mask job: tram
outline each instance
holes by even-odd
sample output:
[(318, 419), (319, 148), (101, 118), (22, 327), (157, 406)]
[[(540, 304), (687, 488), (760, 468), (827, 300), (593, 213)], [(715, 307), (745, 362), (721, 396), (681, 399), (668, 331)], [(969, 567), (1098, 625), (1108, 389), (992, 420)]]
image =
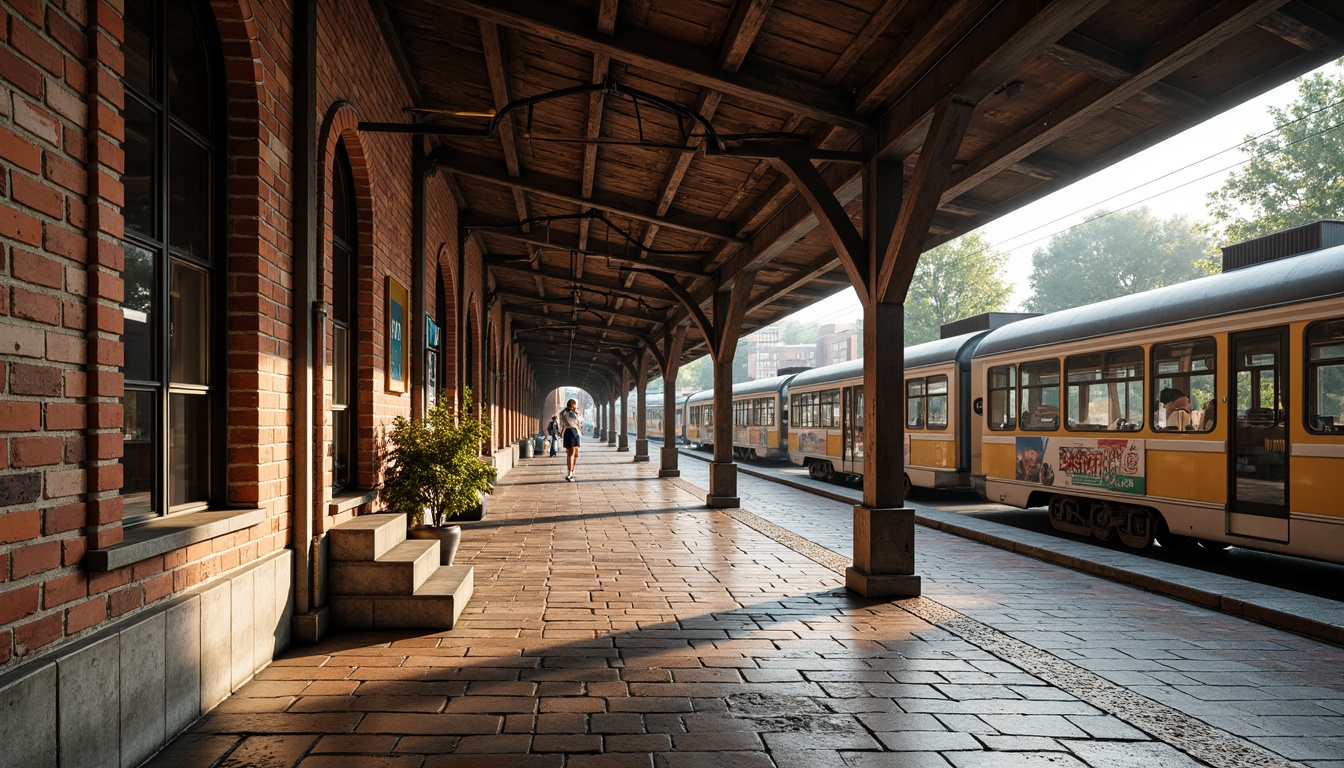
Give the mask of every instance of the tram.
[[(905, 407), (904, 484), (907, 495), (914, 488), (970, 488), (971, 424), (968, 414), (971, 388), (969, 380), (972, 354), (987, 331), (978, 331), (913, 346), (905, 349)], [(829, 480), (840, 473), (861, 476), (863, 471), (863, 359), (859, 359), (799, 373), (789, 387), (791, 426), (789, 457), (793, 464), (807, 467), (812, 477)]]
[[(733, 388), (733, 422), (731, 430), (734, 455), (740, 458), (785, 458), (789, 447), (788, 430), (788, 386), (795, 374), (736, 384)], [(685, 434), (687, 442), (697, 447), (706, 447), (714, 445), (715, 433), (713, 402), (713, 389), (693, 393), (687, 398), (685, 408), (687, 415)]]
[[(664, 408), (663, 392), (646, 392), (646, 435), (660, 439), (664, 436)], [(690, 395), (680, 395), (675, 398), (676, 406), (674, 420), (674, 432), (679, 440), (685, 441), (684, 402)], [(630, 418), (632, 424), (637, 417), (637, 408), (632, 406), (630, 410)]]
[[(1018, 507), (1046, 506), (1054, 528), (1141, 548), (1158, 539), (1164, 545), (1239, 546), (1344, 563), (1344, 513), (1338, 478), (1344, 474), (1344, 247), (1332, 247), (1238, 268), (1201, 279), (1021, 321), (990, 332), (980, 341), (972, 360), (974, 439), (971, 460), (974, 481), (987, 499)], [(1269, 251), (1297, 229), (1260, 239)]]

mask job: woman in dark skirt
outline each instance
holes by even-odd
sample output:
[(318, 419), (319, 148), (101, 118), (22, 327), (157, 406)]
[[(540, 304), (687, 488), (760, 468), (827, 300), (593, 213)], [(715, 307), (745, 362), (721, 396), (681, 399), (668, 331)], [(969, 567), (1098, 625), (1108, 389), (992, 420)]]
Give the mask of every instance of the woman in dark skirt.
[(559, 420), (563, 433), (563, 442), (567, 455), (567, 472), (566, 481), (574, 482), (574, 473), (580, 446), (580, 438), (582, 426), (582, 417), (577, 411), (577, 402), (573, 398), (567, 401), (566, 409), (559, 414)]

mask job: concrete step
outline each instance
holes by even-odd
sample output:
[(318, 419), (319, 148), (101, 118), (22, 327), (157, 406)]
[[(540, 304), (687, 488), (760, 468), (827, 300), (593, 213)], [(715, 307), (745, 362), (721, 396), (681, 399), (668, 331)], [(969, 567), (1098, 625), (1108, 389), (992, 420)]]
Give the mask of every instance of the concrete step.
[(439, 566), (413, 594), (385, 595), (333, 595), (330, 599), (334, 622), (339, 627), (361, 629), (452, 629), (460, 616), (474, 589), (473, 567), (469, 565)]
[(329, 555), (333, 561), (371, 561), (377, 559), (402, 542), (406, 540), (407, 523), (406, 514), (381, 513), (360, 516), (332, 528), (329, 532)]
[(410, 595), (420, 588), (439, 566), (440, 544), (437, 540), (406, 540), (396, 545), (375, 560), (367, 561), (331, 560), (328, 571), (328, 589), (332, 595)]

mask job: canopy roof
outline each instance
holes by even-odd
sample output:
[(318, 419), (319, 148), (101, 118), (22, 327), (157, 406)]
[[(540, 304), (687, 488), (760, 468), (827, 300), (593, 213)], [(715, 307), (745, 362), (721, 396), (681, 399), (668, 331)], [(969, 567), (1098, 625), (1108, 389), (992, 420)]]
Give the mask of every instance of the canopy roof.
[[(434, 159), (459, 187), (469, 244), (485, 256), (492, 291), (512, 318), (515, 335), (541, 385), (596, 385), (688, 317), (665, 283), (672, 278), (703, 306), (745, 270), (759, 270), (742, 332), (750, 332), (850, 285), (830, 236), (771, 155), (805, 152), (860, 233), (865, 164), (871, 158), (903, 163), (909, 178), (936, 110), (950, 98), (976, 105), (949, 179), (940, 189), (925, 248), (947, 241), (1344, 53), (1344, 5), (1326, 0), (1167, 0), (1043, 0), (1031, 3), (972, 0), (374, 0), (401, 67), (430, 133)], [(512, 101), (603, 82), (607, 85), (505, 110)], [(691, 324), (683, 359), (696, 358), (707, 349), (698, 326)]]

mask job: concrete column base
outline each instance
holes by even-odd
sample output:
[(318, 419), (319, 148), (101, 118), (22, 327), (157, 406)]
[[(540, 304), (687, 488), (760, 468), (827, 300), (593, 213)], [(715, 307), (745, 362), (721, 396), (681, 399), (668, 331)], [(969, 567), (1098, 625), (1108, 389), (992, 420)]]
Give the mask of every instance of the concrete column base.
[(851, 567), (846, 569), (846, 588), (850, 591), (869, 598), (887, 597), (894, 598), (907, 598), (921, 596), (921, 577), (917, 575), (874, 575), (865, 573)]
[(292, 635), (295, 641), (302, 644), (315, 644), (326, 637), (330, 631), (332, 623), (329, 609), (324, 605), (307, 614), (296, 614), (292, 621)]
[(737, 494), (737, 468), (735, 462), (710, 462), (709, 493), (705, 500), (708, 507), (715, 508), (735, 508), (740, 507), (740, 500)]
[(914, 574), (914, 510), (907, 508), (872, 508), (858, 505), (853, 508), (854, 565), (846, 571), (846, 587), (866, 597), (911, 597), (920, 595), (920, 577)]
[(646, 462), (650, 460), (648, 452), (648, 439), (637, 438), (635, 442), (635, 455), (632, 459), (636, 462)]
[(660, 450), (660, 466), (659, 477), (680, 477), (680, 472), (678, 466), (678, 462), (679, 454), (676, 448), (662, 447)]

